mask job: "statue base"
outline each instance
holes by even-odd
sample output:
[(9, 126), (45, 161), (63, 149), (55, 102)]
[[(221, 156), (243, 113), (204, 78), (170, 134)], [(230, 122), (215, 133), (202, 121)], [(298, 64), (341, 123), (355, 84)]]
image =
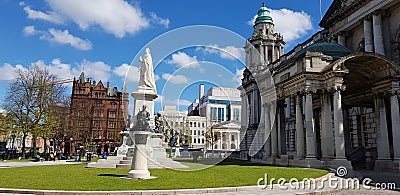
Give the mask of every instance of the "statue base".
[(134, 142), (135, 144), (134, 155), (132, 160), (131, 169), (128, 174), (128, 178), (135, 179), (150, 179), (150, 173), (148, 170), (147, 158), (146, 149), (146, 145), (148, 141), (147, 141), (151, 132), (145, 131), (134, 131), (133, 134)]

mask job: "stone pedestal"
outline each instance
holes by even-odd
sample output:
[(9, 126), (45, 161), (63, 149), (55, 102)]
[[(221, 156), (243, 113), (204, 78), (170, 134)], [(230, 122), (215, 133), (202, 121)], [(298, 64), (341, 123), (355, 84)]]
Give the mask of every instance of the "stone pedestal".
[(133, 131), (135, 146), (134, 156), (132, 160), (131, 169), (128, 174), (128, 178), (135, 179), (149, 179), (151, 178), (150, 173), (148, 169), (147, 160), (146, 148), (147, 140), (149, 136), (151, 133), (146, 131), (135, 131), (134, 133)]
[(120, 134), (122, 138), (122, 144), (117, 149), (117, 156), (122, 157), (126, 157), (131, 156), (129, 157), (133, 156), (133, 152), (134, 148), (133, 143), (132, 144), (128, 144), (128, 140), (132, 141), (129, 137), (129, 131), (121, 131)]
[(162, 159), (166, 158), (166, 151), (163, 146), (163, 142), (162, 140), (163, 134), (152, 134), (150, 138), (150, 144), (148, 144), (148, 153), (150, 158), (157, 162), (161, 162), (157, 159)]
[(177, 158), (181, 155), (180, 153), (180, 149), (181, 148), (177, 147), (176, 146), (175, 151), (174, 157)]

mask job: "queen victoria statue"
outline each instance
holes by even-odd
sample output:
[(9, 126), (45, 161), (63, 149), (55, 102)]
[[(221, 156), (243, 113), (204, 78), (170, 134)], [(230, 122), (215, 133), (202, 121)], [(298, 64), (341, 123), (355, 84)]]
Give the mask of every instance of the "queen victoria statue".
[(152, 90), (156, 95), (156, 87), (154, 78), (153, 65), (152, 59), (149, 48), (147, 48), (146, 47), (144, 56), (139, 58), (139, 60), (141, 63), (140, 73), (139, 88), (143, 88), (148, 90)]

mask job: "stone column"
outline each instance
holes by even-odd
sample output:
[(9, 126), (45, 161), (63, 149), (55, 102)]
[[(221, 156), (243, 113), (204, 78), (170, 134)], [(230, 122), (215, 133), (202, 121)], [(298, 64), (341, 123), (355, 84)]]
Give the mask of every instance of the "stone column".
[(264, 53), (264, 45), (262, 42), (259, 47), (260, 47), (259, 53), (259, 57), (261, 65), (264, 65), (265, 63), (264, 58), (265, 60)]
[[(241, 120), (242, 118), (241, 122), (241, 126), (243, 127), (247, 127), (249, 125), (247, 124), (249, 119), (248, 117), (247, 98), (246, 94), (241, 94)], [(208, 112), (207, 114), (209, 114)]]
[(254, 110), (255, 106), (254, 97), (255, 97), (254, 90), (253, 90), (249, 93), (251, 93), (251, 116), (250, 125), (254, 124), (255, 122), (254, 120), (255, 116), (254, 118), (255, 114), (255, 108)]
[(306, 135), (306, 149), (307, 151), (306, 158), (310, 158), (312, 159), (316, 158), (315, 147), (316, 143), (315, 134), (315, 130), (313, 118), (312, 96), (312, 94), (311, 92), (307, 92), (305, 96), (305, 115)]
[(281, 106), (277, 105), (278, 106), (277, 109), (277, 115), (276, 113), (277, 121), (276, 119), (277, 123), (277, 137), (278, 151), (278, 155), (281, 155), (282, 153), (282, 149), (281, 145), (282, 141), (281, 138), (282, 140), (281, 131), (281, 121), (282, 111)]
[(331, 95), (329, 92), (324, 92), (321, 97), (322, 99), (321, 104), (322, 102), (321, 109), (321, 144), (322, 158), (328, 159), (334, 157), (334, 147), (333, 149), (334, 143), (333, 133), (332, 122), (332, 118), (331, 103), (330, 99)]
[(271, 132), (271, 156), (273, 157), (277, 157), (278, 149), (277, 134), (276, 113), (276, 107), (273, 103), (271, 104), (270, 105), (270, 114)]
[(272, 48), (272, 61), (270, 62), (274, 62), (276, 59), (275, 49), (275, 45), (273, 43)]
[(374, 51), (373, 47), (373, 43), (372, 26), (371, 21), (368, 19), (364, 19), (364, 32), (365, 48), (365, 52), (372, 52)]
[(341, 97), (341, 93), (340, 89), (338, 89), (334, 91), (333, 105), (334, 117), (335, 139), (336, 159), (345, 159), (345, 153), (344, 136), (343, 119), (342, 104)]
[(380, 96), (378, 96), (375, 101), (375, 109), (378, 116), (377, 117), (378, 122), (377, 139), (377, 145), (378, 159), (388, 159), (390, 158), (390, 154), (388, 134), (386, 111), (384, 97)]
[(265, 56), (266, 62), (267, 65), (269, 61), (269, 59), (270, 55), (269, 57), (268, 52), (269, 49), (267, 44), (265, 47), (265, 54), (266, 58)]
[(271, 143), (270, 145), (271, 139), (271, 135), (270, 137), (271, 132), (271, 128), (270, 113), (269, 109), (270, 109), (268, 104), (266, 102), (264, 109), (265, 116), (264, 114), (265, 120), (265, 139), (267, 140), (264, 146), (264, 156), (268, 158), (269, 157), (271, 156)]
[(341, 34), (338, 35), (338, 40), (337, 41), (339, 42), (337, 43), (346, 47), (346, 39), (345, 35), (341, 33)]
[(379, 13), (377, 14), (373, 14), (373, 29), (374, 43), (375, 53), (382, 54), (380, 55), (385, 55), (383, 39), (382, 26), (382, 21), (381, 14)]
[(399, 102), (397, 94), (391, 94), (391, 115), (392, 123), (393, 151), (394, 159), (396, 160), (400, 160), (400, 117), (399, 106)]
[(152, 133), (145, 131), (134, 131), (133, 134), (135, 142), (134, 155), (131, 164), (131, 169), (128, 173), (128, 178), (135, 179), (147, 179), (151, 178), (150, 173), (148, 169), (147, 159), (146, 148), (147, 140), (149, 136)]
[(302, 105), (302, 97), (301, 95), (297, 95), (296, 98), (296, 144), (297, 158), (302, 159), (304, 159), (305, 155), (304, 150), (305, 145), (304, 140), (304, 129), (303, 124)]

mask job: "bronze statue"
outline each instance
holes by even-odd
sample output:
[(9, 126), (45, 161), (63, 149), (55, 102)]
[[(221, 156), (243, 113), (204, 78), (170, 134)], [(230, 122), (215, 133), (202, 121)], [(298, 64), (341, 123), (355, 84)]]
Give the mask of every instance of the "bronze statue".
[(133, 129), (133, 131), (145, 131), (154, 132), (153, 128), (152, 130), (149, 124), (150, 116), (149, 112), (146, 110), (146, 106), (144, 105), (143, 104), (142, 110), (138, 112), (137, 117), (136, 125)]

